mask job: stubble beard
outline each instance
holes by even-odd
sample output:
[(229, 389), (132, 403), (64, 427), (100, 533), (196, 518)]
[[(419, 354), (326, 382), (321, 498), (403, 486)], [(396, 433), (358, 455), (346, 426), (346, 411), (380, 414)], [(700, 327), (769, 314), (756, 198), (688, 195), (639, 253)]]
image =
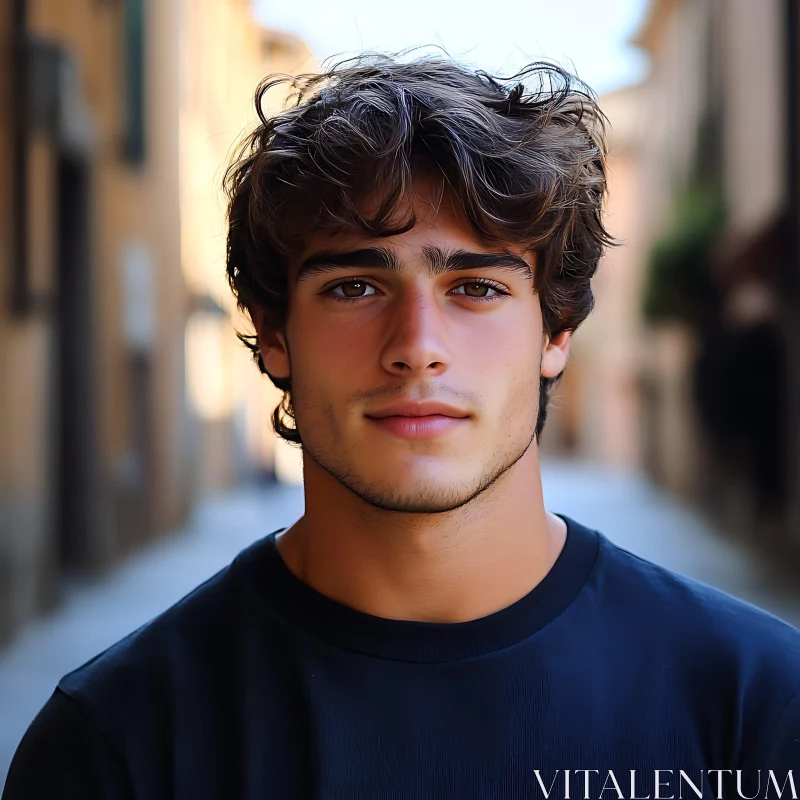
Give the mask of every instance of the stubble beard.
[(333, 435), (327, 447), (317, 448), (312, 437), (303, 436), (303, 452), (323, 470), (373, 508), (393, 512), (413, 514), (440, 514), (454, 511), (474, 501), (491, 487), (525, 455), (535, 440), (535, 434), (538, 418), (538, 393), (527, 393), (525, 407), (509, 411), (501, 417), (506, 420), (517, 419), (532, 406), (537, 410), (526, 429), (520, 430), (501, 448), (496, 440), (487, 445), (487, 454), (496, 453), (496, 457), (487, 460), (478, 476), (443, 486), (432, 485), (429, 478), (422, 478), (409, 487), (403, 488), (379, 483), (356, 471), (353, 466), (333, 454), (345, 452), (332, 408), (326, 404), (320, 409), (327, 428)]

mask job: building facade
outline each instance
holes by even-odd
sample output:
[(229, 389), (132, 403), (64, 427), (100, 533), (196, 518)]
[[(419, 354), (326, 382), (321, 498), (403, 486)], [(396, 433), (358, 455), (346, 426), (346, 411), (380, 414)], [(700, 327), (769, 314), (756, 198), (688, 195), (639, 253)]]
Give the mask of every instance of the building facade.
[(178, 165), (178, 74), (174, 48), (178, 22), (175, 3), (16, 0), (0, 8), (3, 59), (0, 125), (0, 254), (2, 281), (0, 328), (2, 416), (0, 565), (0, 629), (6, 637), (25, 620), (57, 601), (61, 578), (69, 573), (100, 570), (140, 543), (180, 523), (190, 502), (186, 470), (183, 332), (187, 306), (180, 264)]
[(0, 5), (0, 498), (0, 644), (38, 613), (53, 606), (71, 577), (104, 571), (137, 547), (182, 525), (194, 503), (204, 492), (226, 487), (256, 460), (272, 469), (277, 449), (266, 425), (276, 400), (234, 336), (245, 321), (238, 319), (224, 277), (224, 204), (219, 186), (235, 141), (255, 119), (251, 96), (264, 73), (310, 65), (310, 54), (298, 39), (259, 27), (246, 0), (13, 0)]
[[(300, 480), (301, 452), (274, 436), (270, 415), (282, 396), (267, 377), (260, 374), (246, 350), (234, 335), (238, 332), (252, 333), (249, 321), (239, 314), (225, 277), (226, 201), (221, 188), (225, 172), (244, 136), (258, 123), (254, 100), (256, 85), (269, 74), (297, 74), (315, 70), (316, 62), (306, 45), (295, 36), (255, 25), (249, 0), (182, 0), (180, 136), (182, 264), (192, 304), (186, 334), (188, 390), (196, 418), (195, 439), (197, 458), (196, 490), (201, 494), (218, 491), (255, 472), (290, 481)], [(288, 97), (287, 87), (280, 87), (268, 93), (262, 106), (267, 113), (279, 109)]]
[(658, 480), (712, 514), (722, 528), (782, 554), (799, 555), (800, 535), (798, 500), (800, 481), (800, 355), (797, 331), (800, 306), (798, 299), (798, 147), (798, 6), (794, 0), (652, 0), (636, 41), (651, 59), (651, 74), (640, 88), (642, 125), (637, 150), (642, 227), (636, 237), (646, 262), (643, 307), (648, 323), (642, 374), (645, 465)]

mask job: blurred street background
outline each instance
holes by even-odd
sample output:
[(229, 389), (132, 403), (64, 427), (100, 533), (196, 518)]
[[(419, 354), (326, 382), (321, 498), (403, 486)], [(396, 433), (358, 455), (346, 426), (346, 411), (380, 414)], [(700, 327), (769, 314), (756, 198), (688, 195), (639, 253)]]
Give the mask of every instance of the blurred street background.
[(248, 543), (299, 518), (303, 509), (299, 452), (275, 436), (269, 418), (281, 395), (257, 370), (234, 333), (247, 330), (225, 281), (225, 223), (221, 179), (237, 143), (256, 121), (251, 99), (257, 82), (268, 73), (312, 71), (332, 55), (436, 44), (471, 65), (505, 75), (543, 56), (558, 61), (595, 87), (610, 124), (608, 227), (623, 244), (606, 255), (595, 280), (596, 309), (575, 335), (569, 366), (552, 402), (542, 442), (546, 506), (596, 528), (628, 550), (730, 592), (800, 626), (800, 120), (800, 2), (786, 0), (496, 0), (489, 12), (475, 0), (411, 0), (390, 9), (358, 0), (287, 2), (282, 0), (4, 0), (0, 10), (0, 786), (18, 740), (61, 676), (160, 612), (230, 561)]

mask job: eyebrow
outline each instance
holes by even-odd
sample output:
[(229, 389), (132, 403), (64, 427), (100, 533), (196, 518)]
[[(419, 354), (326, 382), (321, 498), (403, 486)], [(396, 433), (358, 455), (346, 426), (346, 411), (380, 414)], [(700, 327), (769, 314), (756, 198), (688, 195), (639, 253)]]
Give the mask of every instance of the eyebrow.
[[(531, 266), (522, 258), (509, 252), (485, 253), (477, 253), (461, 249), (449, 251), (433, 246), (424, 246), (423, 250), (424, 258), (430, 276), (434, 277), (447, 272), (490, 268), (507, 270), (521, 274), (525, 279), (533, 281), (533, 272)], [(346, 268), (384, 269), (396, 272), (401, 271), (402, 266), (393, 252), (387, 248), (375, 247), (343, 252), (330, 252), (314, 254), (302, 262), (294, 279), (298, 282), (319, 274), (323, 274)]]

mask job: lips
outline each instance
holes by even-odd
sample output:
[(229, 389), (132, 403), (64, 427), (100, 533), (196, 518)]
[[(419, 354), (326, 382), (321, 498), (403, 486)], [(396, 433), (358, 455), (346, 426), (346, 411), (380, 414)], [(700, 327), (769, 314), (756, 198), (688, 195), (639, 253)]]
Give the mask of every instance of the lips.
[(408, 439), (430, 439), (444, 435), (467, 424), (468, 419), (441, 415), (411, 416), (389, 416), (377, 418), (367, 418), (377, 427), (383, 431), (397, 438)]
[(366, 416), (373, 419), (384, 419), (390, 417), (418, 418), (438, 416), (459, 419), (468, 417), (469, 413), (448, 404), (436, 401), (428, 401), (410, 402), (406, 401), (389, 405), (381, 409), (369, 412)]

